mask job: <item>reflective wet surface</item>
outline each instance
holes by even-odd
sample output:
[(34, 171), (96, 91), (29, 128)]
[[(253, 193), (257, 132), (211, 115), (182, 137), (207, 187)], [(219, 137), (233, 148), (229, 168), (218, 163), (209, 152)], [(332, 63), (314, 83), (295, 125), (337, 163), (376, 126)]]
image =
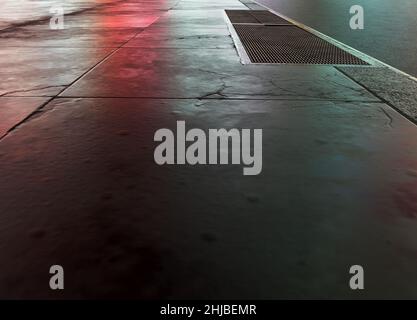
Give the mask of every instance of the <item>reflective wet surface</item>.
[[(417, 127), (362, 85), (332, 66), (278, 65), (242, 65), (229, 33), (222, 8), (246, 8), (238, 1), (167, 0), (118, 1), (71, 16), (65, 30), (48, 30), (47, 22), (16, 26), (0, 33), (0, 136), (0, 298), (230, 298), (272, 299), (283, 298), (417, 298), (417, 139)], [(185, 120), (187, 129), (263, 128), (263, 172), (256, 176), (244, 176), (240, 165), (157, 165), (154, 160), (154, 132), (162, 128), (175, 129), (177, 120)], [(366, 275), (366, 290), (360, 292), (349, 289), (349, 267), (358, 264), (363, 265)], [(65, 291), (49, 290), (49, 267), (55, 264), (63, 265), (65, 272)], [(374, 91), (385, 92), (379, 82)]]
[[(259, 0), (258, 2), (272, 9), (318, 30), (328, 35), (399, 69), (417, 77), (417, 45), (415, 39), (415, 31), (417, 27), (417, 2), (413, 0), (402, 0), (394, 2), (390, 0)], [(364, 30), (352, 30), (348, 24), (352, 15), (348, 12), (353, 5), (361, 5), (364, 9), (365, 25)]]

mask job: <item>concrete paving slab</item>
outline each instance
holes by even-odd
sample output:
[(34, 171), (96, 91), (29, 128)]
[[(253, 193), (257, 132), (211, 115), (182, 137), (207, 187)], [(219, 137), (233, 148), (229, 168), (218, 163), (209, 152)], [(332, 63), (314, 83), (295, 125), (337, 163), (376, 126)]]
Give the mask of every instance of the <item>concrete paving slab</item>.
[(226, 26), (226, 22), (224, 10), (217, 9), (209, 10), (204, 10), (200, 9), (198, 10), (170, 10), (159, 19), (153, 26), (170, 27), (180, 27), (186, 29), (191, 29), (195, 27), (199, 27), (203, 26), (208, 27), (213, 27)]
[[(415, 237), (416, 219), (408, 214), (416, 196), (417, 145), (410, 135), (417, 134), (417, 127), (384, 104), (301, 101), (175, 100), (108, 99), (57, 99), (47, 107), (42, 115), (29, 121), (3, 139), (0, 145), (0, 202), (2, 206), (0, 229), (0, 249), (5, 263), (0, 266), (0, 297), (52, 298), (58, 295), (44, 286), (45, 268), (58, 261), (65, 266), (68, 286), (58, 296), (62, 298), (266, 298), (352, 298), (357, 295), (346, 285), (347, 267), (360, 261), (367, 268), (367, 290), (361, 293), (361, 298), (409, 298), (417, 296), (414, 286), (408, 285), (416, 282)], [(159, 128), (175, 129), (176, 120), (185, 120), (187, 128), (263, 128), (264, 168), (260, 176), (242, 176), (242, 166), (157, 166), (153, 159), (153, 134)]]
[(143, 11), (139, 13), (113, 14), (111, 12), (107, 14), (103, 14), (99, 11), (95, 12), (89, 12), (85, 14), (70, 16), (65, 19), (65, 25), (70, 28), (74, 27), (105, 28), (146, 28), (158, 20), (166, 11)]
[(237, 1), (231, 0), (227, 0), (223, 1), (219, 0), (215, 0), (213, 1), (203, 1), (205, 2), (199, 1), (181, 1), (173, 8), (176, 10), (215, 10), (222, 9), (220, 10), (227, 9), (245, 9), (246, 7), (245, 5)]
[[(12, 1), (0, 1), (0, 20), (7, 28), (15, 24), (23, 24), (38, 20), (47, 19), (52, 15), (49, 12), (52, 7), (57, 5), (57, 2), (53, 0), (36, 0), (32, 1), (22, 0), (16, 0)], [(86, 0), (66, 0), (64, 6), (62, 2), (61, 4), (64, 8), (66, 14), (76, 14), (77, 12), (81, 12), (98, 4), (94, 2)], [(99, 2), (102, 5), (118, 1), (116, 0), (105, 0)]]
[(139, 14), (145, 11), (166, 11), (172, 9), (180, 1), (176, 0), (170, 1), (161, 0), (159, 1), (134, 1), (118, 3), (98, 8), (92, 12), (96, 12), (100, 14), (119, 14), (123, 13), (132, 14)]
[(108, 6), (92, 10), (91, 11), (93, 14), (109, 16), (114, 15), (118, 16), (121, 15), (140, 15), (145, 12), (155, 12), (159, 14), (162, 14), (172, 9), (175, 5), (175, 3), (148, 3), (144, 4), (141, 2), (139, 3), (126, 3), (126, 5)]
[(90, 48), (25, 48), (3, 47), (0, 53), (0, 68), (2, 75), (2, 80), (0, 83), (0, 96), (8, 95), (12, 96), (54, 96), (60, 92), (65, 86), (70, 84), (100, 61), (110, 53), (112, 49)]
[(53, 30), (49, 28), (49, 24), (14, 28), (8, 31), (0, 32), (0, 46), (5, 47), (61, 47), (78, 48), (82, 47), (99, 48), (105, 47), (108, 48), (113, 48), (121, 46), (143, 30), (142, 28), (68, 28), (60, 30)]
[(152, 48), (204, 48), (208, 49), (223, 48), (234, 48), (234, 43), (227, 28), (194, 28), (190, 29), (178, 28), (165, 28), (151, 27), (139, 34), (125, 45), (125, 47)]
[(388, 68), (344, 67), (340, 67), (339, 69), (376, 95), (393, 106), (399, 111), (417, 123), (417, 83), (415, 79), (411, 79), (406, 75), (400, 73)]
[(31, 97), (24, 97), (26, 98), (18, 97), (0, 97), (0, 137), (2, 137), (12, 128), (27, 117), (38, 108), (50, 99), (45, 98)]
[(375, 101), (375, 97), (366, 90), (330, 66), (299, 66), (277, 65), (242, 65), (235, 50), (231, 49), (172, 49), (122, 48), (103, 63), (62, 93), (62, 96), (83, 97), (148, 97), (171, 98), (232, 98), (255, 99), (298, 99), (362, 101)]

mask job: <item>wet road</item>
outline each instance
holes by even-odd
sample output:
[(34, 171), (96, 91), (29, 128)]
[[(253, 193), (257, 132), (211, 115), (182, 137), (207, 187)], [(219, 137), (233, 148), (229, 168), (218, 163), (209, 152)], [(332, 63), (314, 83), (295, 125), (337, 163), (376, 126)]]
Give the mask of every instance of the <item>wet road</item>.
[[(316, 29), (317, 30), (393, 66), (417, 77), (417, 45), (415, 41), (415, 31), (417, 27), (417, 2), (413, 0), (403, 0), (396, 2), (388, 0), (273, 0), (259, 0), (258, 2), (263, 4), (276, 11)], [(365, 30), (351, 30), (349, 26), (350, 15), (349, 10), (351, 6), (357, 4), (362, 5), (365, 12)]]

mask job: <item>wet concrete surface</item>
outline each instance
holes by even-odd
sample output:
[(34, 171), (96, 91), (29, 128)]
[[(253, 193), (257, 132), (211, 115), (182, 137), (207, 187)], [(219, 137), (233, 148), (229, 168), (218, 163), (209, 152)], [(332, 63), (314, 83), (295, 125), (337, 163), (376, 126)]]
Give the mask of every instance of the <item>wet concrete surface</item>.
[(0, 67), (2, 71), (2, 81), (0, 84), (0, 96), (55, 96), (65, 88), (93, 67), (114, 50), (110, 48), (68, 48), (4, 47), (0, 52)]
[(403, 75), (396, 72), (388, 68), (363, 68), (341, 67), (339, 69), (354, 80), (364, 86), (373, 93), (402, 113), (413, 121), (417, 123), (417, 82), (413, 79), (409, 79)]
[(0, 97), (0, 120), (0, 137), (6, 135), (8, 130), (9, 130), (29, 116), (33, 113), (40, 107), (49, 100), (48, 98), (38, 97), (26, 97), (18, 98), (4, 97)]
[(0, 45), (3, 47), (15, 48), (26, 47), (34, 47), (77, 48), (83, 47), (94, 48), (116, 48), (126, 43), (142, 31), (142, 28), (98, 28), (88, 29), (80, 27), (70, 28), (59, 30), (51, 30), (48, 25), (37, 25), (28, 27), (19, 27), (5, 31), (0, 33)]
[[(24, 26), (24, 33), (38, 35), (36, 40), (22, 41), (22, 28), (0, 33), (0, 42), (5, 44), (0, 54), (0, 65), (7, 78), (1, 81), (0, 130), (7, 133), (0, 142), (0, 298), (142, 298), (227, 298), (231, 299), (324, 298), (417, 298), (417, 219), (417, 165), (416, 126), (364, 87), (332, 66), (242, 65), (228, 35), (222, 8), (243, 8), (239, 1), (155, 1), (120, 1), (79, 19), (99, 28), (85, 29), (79, 24), (62, 31), (62, 37), (38, 31), (41, 25)], [(177, 120), (185, 120), (187, 128), (263, 128), (263, 172), (257, 176), (243, 176), (240, 165), (196, 166), (185, 165), (159, 166), (154, 162), (154, 132), (161, 128), (175, 129)], [(131, 20), (116, 19), (116, 27), (99, 19), (112, 19), (108, 12), (140, 14), (135, 8), (143, 3), (147, 16), (160, 16), (151, 25), (132, 28)], [(366, 291), (352, 291), (349, 287), (349, 267), (355, 264), (363, 265), (366, 273)], [(65, 290), (56, 292), (49, 289), (49, 266), (61, 264), (65, 271)]]
[[(88, 99), (58, 99), (49, 105), (45, 113), (3, 139), (1, 146), (2, 175), (1, 201), (3, 205), (1, 241), (3, 258), (2, 283), (7, 285), (9, 297), (56, 297), (213, 298), (358, 297), (346, 285), (348, 265), (359, 262), (368, 270), (368, 290), (359, 297), (411, 297), (416, 293), (410, 283), (416, 282), (414, 230), (416, 226), (413, 188), (417, 182), (414, 172), (417, 149), (409, 137), (416, 127), (381, 103), (362, 104), (334, 102), (245, 101), (213, 100), (200, 105), (198, 100)], [(153, 134), (159, 128), (174, 128), (176, 120), (185, 120), (188, 126), (206, 129), (219, 126), (257, 128), (261, 122), (264, 129), (264, 168), (261, 176), (243, 177), (240, 166), (202, 167), (182, 166), (158, 167), (153, 161)], [(58, 261), (65, 266), (67, 287), (61, 294), (42, 288), (48, 276), (45, 270)], [(385, 111), (394, 119), (390, 124)]]
[[(303, 99), (375, 101), (375, 97), (362, 87), (343, 75), (334, 68), (325, 66), (318, 67), (314, 66), (301, 67), (297, 66), (259, 66), (255, 65), (249, 66), (242, 65), (234, 49), (180, 49), (156, 48), (152, 49), (144, 48), (139, 49), (123, 47), (103, 63), (61, 94), (66, 97), (137, 97), (170, 98), (229, 98), (252, 99), (285, 99), (292, 98)], [(117, 86), (122, 80), (125, 85)]]
[(125, 47), (150, 48), (158, 48), (205, 49), (233, 49), (234, 45), (233, 41), (227, 28), (209, 27), (186, 29), (179, 27), (175, 28), (163, 27), (151, 27), (139, 34), (125, 45)]

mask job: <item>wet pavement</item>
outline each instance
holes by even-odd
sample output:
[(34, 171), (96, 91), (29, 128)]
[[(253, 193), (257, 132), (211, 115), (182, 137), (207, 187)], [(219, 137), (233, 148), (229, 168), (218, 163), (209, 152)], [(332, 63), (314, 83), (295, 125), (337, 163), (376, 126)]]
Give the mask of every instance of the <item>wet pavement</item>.
[[(321, 32), (395, 67), (416, 77), (417, 73), (417, 44), (414, 31), (417, 27), (417, 2), (413, 0), (402, 0), (394, 3), (390, 0), (258, 0), (258, 2), (276, 11), (311, 27)], [(352, 30), (349, 25), (349, 21), (352, 15), (348, 12), (353, 5), (361, 5), (364, 10), (364, 30)]]
[[(2, 75), (0, 92), (0, 298), (227, 298), (231, 299), (326, 298), (417, 298), (417, 139), (417, 126), (393, 109), (397, 109), (413, 119), (412, 84), (394, 100), (388, 100), (382, 83), (362, 75), (367, 68), (381, 80), (389, 70), (377, 67), (337, 68), (330, 66), (280, 65), (242, 65), (227, 27), (223, 9), (247, 9), (240, 1), (164, 0), (143, 1), (108, 1), (103, 5), (71, 15), (65, 30), (49, 30), (49, 21), (9, 27), (0, 34), (0, 68)], [(187, 128), (263, 128), (263, 172), (257, 176), (244, 176), (239, 165), (196, 166), (186, 165), (158, 166), (154, 161), (154, 132), (162, 128), (175, 129), (177, 120), (185, 120)], [(365, 268), (365, 291), (354, 291), (349, 288), (349, 267), (358, 264)], [(49, 290), (49, 267), (55, 264), (63, 265), (65, 272), (65, 290)], [(397, 86), (407, 80), (391, 77)]]

